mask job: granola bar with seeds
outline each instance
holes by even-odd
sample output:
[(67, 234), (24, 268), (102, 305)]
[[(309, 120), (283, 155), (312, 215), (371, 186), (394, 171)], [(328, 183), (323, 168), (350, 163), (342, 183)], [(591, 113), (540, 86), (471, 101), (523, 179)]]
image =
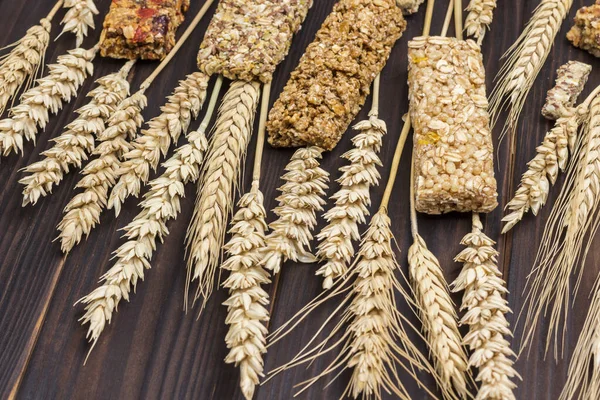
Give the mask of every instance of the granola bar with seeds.
[(567, 38), (574, 46), (587, 51), (596, 57), (600, 57), (600, 0), (596, 0), (595, 4), (588, 7), (583, 7), (577, 11), (574, 21), (574, 25), (567, 34)]
[(100, 50), (103, 57), (123, 59), (161, 60), (169, 53), (176, 43), (176, 31), (184, 20), (184, 14), (189, 7), (189, 0), (113, 0), (109, 11), (105, 19), (100, 40)]
[(439, 214), (453, 211), (486, 213), (492, 211), (497, 205), (497, 183), (494, 175), (492, 142), (485, 85), (485, 75), (480, 48), (474, 41), (440, 37), (419, 37), (409, 42), (409, 89), (410, 111), (414, 132), (415, 203), (417, 211), (432, 214)]
[(267, 127), (270, 143), (276, 147), (296, 147), (312, 145), (328, 150), (334, 148), (360, 109), (369, 93), (371, 84), (386, 63), (392, 47), (406, 27), (406, 23), (394, 0), (340, 0), (326, 19), (302, 57), (298, 66), (293, 72), (283, 91), (270, 112)]
[(300, 28), (312, 4), (312, 0), (221, 0), (207, 30), (198, 55), (198, 65), (201, 71), (209, 75), (220, 74), (230, 79), (235, 80), (270, 82), (276, 67), (288, 53), (293, 36)]
[(404, 15), (408, 15), (416, 13), (418, 11), (419, 7), (424, 1), (425, 0), (396, 0), (396, 2), (397, 6), (401, 9)]
[(583, 89), (588, 79), (592, 66), (588, 64), (576, 61), (569, 61), (557, 70), (556, 85), (548, 91), (546, 101), (542, 109), (542, 115), (548, 119), (553, 120), (557, 120), (565, 115), (566, 110), (572, 108)]

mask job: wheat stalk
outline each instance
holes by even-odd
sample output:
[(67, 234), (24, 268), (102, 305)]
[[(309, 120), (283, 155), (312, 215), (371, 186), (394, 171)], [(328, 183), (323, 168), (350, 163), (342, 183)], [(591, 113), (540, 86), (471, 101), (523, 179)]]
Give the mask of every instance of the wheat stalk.
[(310, 243), (313, 238), (311, 233), (317, 224), (316, 213), (322, 211), (325, 203), (324, 197), (326, 193), (329, 173), (320, 168), (319, 160), (322, 156), (323, 149), (315, 146), (297, 149), (286, 167), (286, 172), (281, 178), (286, 182), (278, 189), (282, 193), (276, 200), (280, 203), (273, 211), (278, 218), (269, 225), (271, 233), (267, 236), (265, 254), (265, 267), (277, 275), (283, 262), (290, 260), (297, 262), (311, 263), (316, 261), (316, 257), (310, 253)]
[(348, 265), (354, 255), (354, 247), (352, 242), (360, 239), (358, 224), (366, 223), (366, 216), (370, 214), (368, 208), (371, 204), (370, 193), (370, 187), (378, 184), (380, 177), (377, 167), (382, 165), (378, 155), (382, 143), (382, 139), (387, 130), (385, 122), (377, 117), (376, 110), (368, 120), (361, 121), (353, 127), (360, 132), (352, 140), (355, 147), (341, 156), (349, 161), (349, 165), (339, 168), (343, 175), (337, 180), (341, 187), (331, 198), (336, 205), (323, 215), (329, 224), (316, 237), (320, 241), (316, 257), (326, 263), (315, 273), (324, 277), (323, 288), (327, 289), (331, 287), (335, 279), (345, 274)]
[(483, 41), (484, 37), (492, 22), (494, 9), (496, 8), (496, 0), (470, 0), (469, 4), (467, 8), (468, 13), (465, 22), (465, 28), (468, 36), (474, 37), (480, 45)]
[(94, 150), (96, 137), (106, 129), (106, 123), (111, 115), (115, 112), (119, 104), (129, 93), (129, 84), (127, 80), (127, 75), (134, 62), (128, 62), (119, 72), (107, 75), (97, 80), (98, 86), (88, 93), (89, 103), (76, 111), (78, 117), (66, 126), (66, 131), (53, 140), (55, 144), (49, 149), (43, 152), (43, 159), (28, 166), (24, 169), (28, 174), (19, 181), (24, 186), (23, 193), (23, 206), (30, 204), (36, 204), (38, 200), (52, 192), (53, 186), (58, 185), (73, 166), (81, 168), (83, 161), (87, 160), (89, 154)]
[(235, 194), (234, 190), (251, 135), (254, 118), (260, 94), (258, 82), (233, 81), (222, 101), (210, 145), (203, 180), (199, 181), (195, 208), (186, 237), (187, 247), (190, 254), (187, 267), (186, 300), (190, 283), (198, 279), (199, 283), (195, 300), (202, 296), (205, 304), (213, 289), (216, 272), (226, 231), (227, 219), (232, 210)]
[(66, 32), (70, 32), (76, 35), (76, 46), (80, 47), (84, 39), (88, 34), (89, 29), (95, 29), (94, 16), (99, 13), (95, 5), (93, 0), (65, 0), (63, 6), (68, 9), (61, 23), (64, 25), (61, 35)]
[(473, 227), (471, 233), (467, 234), (461, 242), (466, 248), (457, 255), (455, 261), (464, 264), (461, 273), (451, 285), (453, 292), (464, 292), (460, 310), (467, 310), (459, 323), (469, 326), (469, 333), (463, 338), (463, 343), (471, 349), (472, 353), (469, 359), (469, 366), (478, 369), (477, 379), (481, 383), (475, 400), (501, 400), (516, 399), (512, 391), (516, 386), (512, 379), (519, 376), (513, 368), (515, 355), (506, 337), (513, 337), (505, 314), (512, 312), (503, 296), (508, 292), (497, 264), (498, 253), (494, 248), (495, 243), (482, 232), (483, 226), (477, 214), (473, 214)]
[(584, 324), (582, 328), (569, 365), (567, 376), (567, 381), (558, 400), (589, 399), (596, 399), (600, 397), (600, 289), (599, 282), (596, 282), (595, 286), (592, 292), (592, 298)]
[[(550, 318), (547, 335), (546, 352), (549, 348), (552, 336), (554, 336), (554, 355), (558, 358), (559, 328), (561, 320), (566, 320), (568, 316), (568, 305), (571, 292), (575, 295), (582, 279), (583, 263), (591, 246), (591, 242), (600, 222), (600, 216), (597, 212), (597, 207), (600, 201), (599, 191), (600, 185), (600, 96), (593, 98), (589, 110), (589, 115), (583, 130), (583, 134), (579, 136), (574, 154), (571, 158), (564, 185), (548, 219), (532, 273), (528, 278), (526, 300), (520, 314), (525, 313), (526, 319), (521, 345), (521, 351), (529, 344), (535, 332), (539, 318), (549, 313)], [(571, 289), (571, 276), (577, 272), (577, 281), (572, 291)]]
[(189, 182), (195, 182), (200, 178), (208, 144), (205, 134), (215, 106), (222, 82), (220, 76), (216, 82), (206, 114), (198, 130), (190, 133), (187, 138), (188, 143), (177, 148), (171, 157), (162, 164), (166, 171), (149, 183), (150, 190), (144, 195), (144, 200), (140, 203), (141, 211), (124, 229), (127, 241), (115, 251), (116, 263), (102, 278), (102, 285), (78, 301), (85, 304), (85, 314), (80, 320), (84, 325), (89, 323), (87, 337), (92, 344), (91, 351), (97, 342), (98, 338), (112, 318), (121, 299), (129, 300), (131, 288), (135, 290), (138, 280), (144, 278), (144, 269), (151, 269), (150, 260), (157, 247), (157, 240), (163, 242), (168, 233), (167, 222), (172, 219), (176, 219), (181, 210), (180, 201), (185, 196), (184, 186)]
[(49, 119), (49, 112), (56, 114), (61, 109), (64, 102), (69, 102), (74, 97), (87, 76), (93, 74), (93, 66), (92, 62), (97, 52), (97, 47), (87, 50), (78, 48), (69, 51), (67, 55), (59, 56), (56, 63), (48, 66), (50, 73), (46, 76), (39, 79), (36, 85), (25, 92), (21, 98), (21, 104), (10, 110), (10, 117), (0, 121), (0, 150), (5, 157), (13, 152), (23, 152), (23, 140), (35, 141), (39, 128), (44, 129)]
[(551, 47), (563, 21), (566, 17), (572, 5), (573, 0), (542, 0), (522, 33), (516, 41), (503, 56), (506, 60), (498, 75), (498, 82), (491, 95), (490, 106), (491, 119), (494, 125), (497, 120), (499, 112), (506, 106), (509, 110), (509, 114), (502, 132), (501, 139), (508, 133), (513, 133), (516, 129), (517, 122), (527, 96), (550, 51)]
[(179, 83), (165, 105), (161, 107), (161, 114), (148, 122), (148, 129), (142, 130), (142, 134), (135, 139), (132, 150), (124, 154), (124, 161), (121, 165), (118, 172), (119, 178), (117, 183), (111, 192), (108, 202), (108, 209), (114, 208), (118, 217), (122, 204), (129, 195), (138, 196), (142, 185), (148, 181), (150, 169), (156, 170), (161, 157), (167, 154), (172, 140), (176, 143), (181, 133), (186, 133), (192, 119), (196, 119), (206, 97), (209, 78), (210, 77), (198, 71), (189, 75)]
[(100, 215), (108, 200), (108, 191), (115, 183), (117, 170), (123, 153), (131, 149), (128, 139), (132, 139), (143, 122), (142, 111), (147, 106), (147, 99), (144, 90), (140, 90), (120, 103), (117, 110), (109, 119), (107, 129), (98, 136), (99, 143), (92, 154), (98, 156), (82, 170), (83, 176), (76, 187), (85, 189), (80, 193), (74, 196), (64, 209), (65, 214), (58, 226), (61, 248), (64, 253), (68, 253), (73, 247), (81, 241), (83, 234), (87, 236), (90, 232), (99, 222)]

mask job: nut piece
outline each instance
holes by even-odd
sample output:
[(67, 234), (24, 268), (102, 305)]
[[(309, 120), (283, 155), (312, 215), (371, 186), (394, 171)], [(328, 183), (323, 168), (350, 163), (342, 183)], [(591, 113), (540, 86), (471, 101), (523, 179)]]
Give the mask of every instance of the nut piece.
[(270, 112), (267, 127), (270, 143), (276, 147), (293, 147), (313, 145), (329, 150), (334, 148), (360, 109), (369, 93), (371, 83), (384, 66), (395, 42), (405, 29), (406, 23), (399, 8), (395, 4), (395, 0), (339, 0), (317, 33), (314, 41), (309, 45), (278, 99)]
[(430, 214), (439, 214), (453, 211), (466, 212), (491, 212), (497, 205), (497, 184), (494, 176), (492, 139), (489, 123), (488, 104), (485, 87), (485, 75), (480, 48), (474, 41), (440, 37), (419, 37), (409, 42), (409, 88), (410, 114), (414, 131), (414, 145), (415, 201), (417, 211)]
[(567, 34), (567, 39), (571, 41), (573, 45), (587, 51), (596, 57), (600, 57), (600, 0), (596, 0), (596, 4), (588, 7), (583, 7), (577, 11), (574, 21), (575, 24)]
[(209, 75), (220, 74), (232, 80), (237, 80), (270, 82), (276, 67), (287, 55), (293, 36), (300, 28), (312, 4), (312, 0), (221, 0), (207, 30), (198, 55), (198, 65), (201, 71)]
[(552, 120), (556, 120), (565, 115), (565, 111), (574, 106), (577, 99), (584, 87), (593, 66), (577, 61), (570, 61), (557, 69), (557, 74), (556, 83), (554, 87), (548, 91), (546, 101), (542, 109), (542, 115), (548, 119)]
[(103, 57), (132, 59), (157, 60), (163, 59), (171, 50), (176, 42), (176, 30), (184, 20), (184, 14), (189, 7), (189, 0), (113, 0), (104, 22), (103, 29), (100, 40), (100, 50)]
[(404, 15), (409, 15), (417, 12), (419, 7), (424, 1), (425, 0), (396, 0), (396, 2), (397, 6), (401, 9)]

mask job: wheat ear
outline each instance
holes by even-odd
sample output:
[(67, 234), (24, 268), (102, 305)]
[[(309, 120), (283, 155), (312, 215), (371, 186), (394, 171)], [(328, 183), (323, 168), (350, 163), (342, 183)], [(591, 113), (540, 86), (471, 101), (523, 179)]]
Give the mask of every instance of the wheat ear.
[(453, 292), (464, 291), (461, 309), (466, 311), (460, 322), (469, 327), (469, 332), (464, 338), (463, 343), (471, 349), (472, 353), (469, 359), (469, 366), (478, 369), (477, 381), (482, 382), (475, 400), (505, 400), (516, 399), (513, 390), (516, 386), (512, 379), (519, 376), (513, 367), (515, 356), (506, 337), (513, 337), (505, 314), (512, 312), (503, 296), (508, 292), (497, 264), (498, 253), (494, 248), (495, 243), (482, 232), (483, 227), (478, 214), (473, 214), (473, 227), (471, 233), (467, 234), (460, 243), (467, 247), (457, 255), (455, 261), (465, 264), (461, 273), (451, 285)]
[(89, 29), (95, 29), (94, 16), (99, 13), (95, 5), (93, 0), (65, 0), (63, 6), (68, 9), (61, 23), (64, 25), (61, 35), (68, 31), (76, 35), (76, 47), (80, 47), (84, 39), (88, 34)]
[(480, 46), (482, 44), (484, 37), (492, 22), (494, 9), (497, 7), (496, 0), (470, 0), (469, 4), (467, 8), (468, 13), (465, 22), (465, 27), (467, 35), (475, 38)]
[(223, 287), (229, 290), (229, 297), (223, 304), (227, 306), (228, 314), (225, 322), (229, 327), (225, 340), (229, 352), (225, 359), (226, 363), (234, 364), (240, 371), (240, 388), (246, 399), (251, 400), (263, 374), (264, 366), (263, 355), (267, 350), (266, 346), (268, 329), (264, 324), (269, 320), (269, 312), (265, 306), (269, 303), (269, 295), (261, 286), (270, 283), (269, 272), (263, 268), (263, 250), (265, 246), (265, 234), (268, 228), (266, 222), (266, 211), (264, 207), (264, 198), (259, 186), (265, 138), (265, 130), (270, 96), (271, 84), (267, 83), (263, 88), (251, 189), (239, 199), (238, 208), (231, 221), (231, 240), (223, 247), (228, 257), (221, 267), (224, 270), (230, 271), (230, 275), (223, 283)]
[(28, 29), (24, 37), (5, 48), (12, 48), (12, 50), (0, 59), (0, 115), (3, 114), (9, 102), (13, 105), (17, 94), (23, 87), (25, 91), (29, 90), (36, 78), (44, 62), (45, 54), (50, 40), (51, 22), (55, 15), (58, 11), (62, 4), (62, 0), (57, 2), (53, 8), (47, 16), (40, 20), (40, 24), (32, 27)]
[(329, 174), (321, 168), (319, 160), (322, 156), (323, 149), (315, 146), (297, 149), (284, 170), (288, 171), (281, 177), (285, 182), (279, 189), (281, 195), (276, 198), (279, 204), (273, 211), (278, 218), (270, 224), (271, 233), (267, 236), (265, 253), (266, 267), (277, 275), (284, 261), (291, 260), (296, 262), (309, 263), (316, 262), (316, 257), (310, 253), (310, 243), (313, 238), (312, 233), (317, 223), (316, 213), (323, 210), (325, 192), (327, 188)]
[(59, 56), (56, 63), (48, 66), (49, 74), (36, 82), (36, 86), (26, 91), (21, 97), (21, 104), (10, 109), (10, 117), (0, 121), (0, 150), (5, 157), (11, 153), (23, 152), (23, 140), (35, 141), (39, 128), (44, 129), (49, 119), (49, 112), (56, 114), (61, 109), (64, 102), (68, 102), (73, 98), (87, 77), (93, 74), (93, 66), (92, 62), (97, 52), (97, 47), (87, 50), (79, 48), (69, 51), (67, 55)]
[[(568, 168), (564, 185), (547, 221), (532, 273), (528, 278), (526, 290), (527, 294), (521, 313), (526, 316), (521, 346), (522, 352), (530, 342), (535, 332), (539, 318), (549, 314), (549, 319), (546, 347), (546, 352), (554, 335), (554, 349), (555, 359), (559, 354), (558, 346), (561, 320), (567, 320), (571, 290), (575, 296), (582, 278), (583, 264), (591, 245), (592, 240), (600, 222), (600, 216), (597, 210), (600, 199), (599, 193), (600, 183), (600, 95), (591, 101), (588, 118), (583, 128), (583, 134), (579, 135), (575, 151)], [(571, 277), (574, 273), (578, 276), (575, 286), (571, 289)], [(563, 341), (565, 323), (561, 334)]]
[(97, 80), (98, 86), (88, 93), (89, 103), (76, 111), (78, 117), (66, 126), (66, 131), (52, 141), (56, 143), (49, 149), (43, 152), (43, 159), (28, 166), (24, 169), (28, 174), (19, 181), (24, 186), (23, 193), (23, 206), (30, 204), (36, 204), (40, 197), (44, 197), (52, 192), (53, 187), (58, 185), (73, 166), (79, 169), (95, 148), (95, 140), (106, 128), (106, 123), (111, 115), (115, 112), (118, 106), (129, 94), (129, 83), (126, 78), (134, 62), (129, 61), (119, 72), (107, 75)]
[(252, 131), (254, 118), (260, 95), (260, 84), (256, 82), (234, 81), (223, 98), (210, 143), (203, 180), (199, 180), (195, 208), (188, 230), (186, 239), (189, 256), (187, 268), (186, 300), (190, 283), (198, 279), (199, 284), (195, 296), (195, 300), (202, 296), (204, 306), (214, 287), (215, 275), (220, 261), (221, 251), (226, 231), (227, 220), (232, 210), (237, 183)]
[(591, 295), (592, 297), (589, 307), (588, 312), (570, 362), (567, 375), (567, 381), (558, 400), (589, 399), (595, 399), (600, 398), (600, 289), (599, 282), (596, 282)]
[(176, 143), (181, 134), (187, 132), (192, 119), (196, 119), (206, 98), (209, 76), (200, 72), (196, 72), (187, 76), (185, 80), (182, 80), (168, 99), (167, 103), (161, 107), (161, 114), (148, 122), (148, 128), (143, 130), (133, 143), (133, 149), (123, 155), (125, 161), (120, 165), (118, 173), (119, 177), (118, 182), (112, 190), (108, 202), (108, 209), (114, 208), (118, 217), (122, 204), (129, 195), (138, 196), (142, 185), (149, 180), (150, 169), (156, 170), (161, 157), (166, 156), (172, 141)]
[(374, 83), (373, 105), (369, 119), (360, 122), (353, 127), (359, 132), (352, 140), (355, 147), (341, 156), (350, 163), (340, 168), (341, 177), (337, 180), (341, 187), (331, 198), (336, 205), (323, 215), (329, 224), (316, 236), (320, 242), (316, 256), (320, 260), (326, 262), (315, 274), (323, 276), (323, 289), (332, 287), (333, 281), (344, 274), (354, 255), (354, 247), (352, 242), (360, 239), (358, 224), (366, 223), (366, 218), (369, 214), (368, 208), (371, 204), (370, 187), (379, 184), (380, 175), (377, 169), (382, 163), (378, 156), (383, 137), (387, 131), (385, 122), (378, 118), (378, 108), (379, 74)]
[(522, 109), (528, 94), (550, 51), (551, 47), (563, 21), (566, 18), (574, 0), (542, 0), (540, 4), (536, 9), (521, 35), (503, 56), (506, 60), (498, 75), (498, 82), (491, 95), (490, 106), (490, 111), (492, 123), (496, 122), (501, 109), (507, 106), (509, 113), (500, 138), (504, 137), (506, 133), (514, 133)]
[(135, 289), (138, 280), (144, 278), (144, 270), (151, 267), (150, 260), (156, 249), (158, 239), (162, 242), (168, 233), (167, 222), (172, 219), (176, 219), (181, 210), (180, 201), (184, 194), (185, 183), (197, 181), (202, 173), (202, 165), (208, 145), (205, 134), (215, 106), (222, 80), (218, 78), (205, 117), (198, 130), (188, 134), (188, 143), (177, 148), (172, 156), (163, 164), (165, 171), (149, 183), (150, 190), (144, 195), (144, 200), (140, 203), (141, 211), (124, 229), (127, 241), (115, 251), (116, 263), (102, 278), (102, 285), (78, 301), (85, 304), (85, 314), (80, 320), (84, 325), (89, 324), (87, 336), (92, 345), (91, 351), (97, 342), (100, 335), (111, 320), (121, 299), (129, 300), (131, 288)]
[(65, 214), (58, 226), (61, 248), (64, 253), (68, 253), (75, 245), (79, 243), (84, 235), (88, 235), (99, 222), (100, 215), (108, 200), (108, 191), (115, 183), (117, 171), (122, 154), (131, 149), (128, 139), (132, 139), (143, 122), (142, 111), (147, 106), (147, 99), (144, 90), (140, 90), (120, 103), (116, 111), (109, 119), (107, 129), (98, 136), (99, 143), (92, 153), (96, 158), (89, 162), (82, 171), (83, 177), (76, 186), (84, 191), (74, 196), (64, 209)]

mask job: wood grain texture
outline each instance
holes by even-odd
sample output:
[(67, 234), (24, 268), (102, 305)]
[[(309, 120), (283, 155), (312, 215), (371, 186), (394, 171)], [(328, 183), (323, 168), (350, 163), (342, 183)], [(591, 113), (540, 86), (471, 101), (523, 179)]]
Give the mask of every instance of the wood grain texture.
[[(111, 325), (107, 328), (86, 366), (82, 365), (88, 348), (84, 329), (77, 323), (83, 309), (72, 304), (93, 289), (102, 273), (111, 266), (111, 253), (122, 241), (117, 230), (129, 222), (137, 212), (137, 199), (128, 199), (118, 219), (110, 211), (103, 214), (100, 226), (65, 259), (54, 239), (62, 209), (71, 197), (79, 175), (71, 172), (53, 194), (34, 207), (21, 208), (20, 169), (34, 161), (74, 116), (73, 111), (85, 103), (82, 95), (51, 120), (45, 132), (40, 135), (36, 146), (26, 143), (24, 157), (12, 156), (0, 161), (0, 399), (14, 392), (19, 399), (242, 399), (237, 383), (238, 371), (225, 363), (225, 291), (216, 292), (199, 319), (196, 308), (186, 315), (182, 310), (185, 273), (183, 237), (192, 211), (195, 187), (188, 186), (181, 216), (169, 225), (171, 233), (159, 248), (152, 262), (153, 266), (129, 303), (123, 302)], [(527, 101), (515, 140), (517, 151), (514, 167), (509, 165), (509, 140), (503, 141), (497, 166), (501, 204), (506, 204), (541, 139), (551, 124), (539, 115), (547, 91), (553, 84), (556, 67), (571, 59), (598, 65), (595, 58), (570, 46), (564, 37), (576, 10), (587, 2), (577, 0)], [(536, 336), (529, 359), (523, 358), (516, 364), (524, 382), (519, 385), (516, 398), (557, 399), (565, 381), (568, 362), (587, 311), (587, 295), (597, 274), (596, 261), (600, 259), (600, 248), (594, 247), (587, 262), (582, 289), (566, 324), (567, 342), (563, 361), (544, 360), (542, 341)], [(499, 237), (502, 207), (484, 219), (485, 231), (499, 242), (501, 265), (510, 289), (509, 302), (515, 312), (523, 305), (521, 296), (551, 205), (559, 192), (554, 188), (548, 204), (536, 219), (529, 216), (505, 237)], [(408, 29), (394, 49), (382, 77), (380, 117), (389, 124), (381, 157), (389, 167), (404, 115), (407, 111), (407, 40), (420, 34), (424, 11), (408, 18)], [(489, 90), (500, 65), (499, 58), (517, 37), (538, 1), (501, 0), (483, 47)], [(271, 327), (278, 327), (320, 291), (321, 280), (314, 275), (317, 266), (288, 263), (271, 291), (273, 298)], [(419, 216), (421, 234), (444, 267), (448, 281), (456, 277), (461, 266), (451, 260), (462, 249), (458, 241), (470, 228), (470, 216), (454, 214), (437, 217)], [(208, 23), (207, 18), (147, 93), (150, 103), (144, 114), (147, 120), (156, 114), (165, 98), (184, 75), (196, 70), (195, 53)], [(0, 45), (12, 43), (49, 11), (53, 0), (0, 0)], [(335, 1), (320, 0), (315, 3), (288, 56), (275, 73), (271, 103), (277, 98), (289, 75)], [(405, 154), (389, 212), (401, 252), (398, 258), (405, 269), (410, 236), (408, 205), (409, 152)], [(271, 349), (265, 360), (267, 371), (289, 360), (333, 309), (333, 303), (320, 308), (291, 335)], [(291, 399), (294, 385), (324, 368), (333, 358), (331, 353), (306, 368), (300, 367), (283, 373), (257, 390), (256, 399)], [(268, 210), (273, 208), (280, 175), (293, 151), (266, 148), (262, 186)], [(349, 377), (345, 374), (325, 388), (326, 378), (299, 397), (303, 399), (338, 398)], [(322, 166), (337, 179), (340, 155), (350, 147), (351, 134), (347, 134), (333, 152), (326, 154)], [(75, 44), (74, 37), (67, 35), (52, 43), (45, 59), (50, 63)], [(117, 70), (122, 63), (113, 60), (96, 59), (95, 78)], [(151, 62), (135, 65), (132, 89), (137, 87), (155, 66)], [(432, 34), (439, 32), (447, 2), (438, 0)], [(426, 398), (426, 394), (407, 378), (406, 383), (414, 399)], [(583, 97), (600, 83), (600, 73), (593, 71)], [(83, 44), (91, 47), (101, 34), (99, 28)], [(193, 1), (186, 23), (201, 6), (201, 1)], [(383, 185), (373, 190), (374, 207), (383, 193)], [(111, 0), (96, 0), (103, 15)], [(370, 99), (357, 119), (367, 118)], [(91, 89), (93, 80), (86, 81), (81, 94)], [(251, 149), (246, 163), (248, 172), (253, 160)], [(250, 174), (245, 174), (244, 189), (249, 188)], [(61, 30), (56, 23), (53, 38)], [(332, 184), (329, 195), (338, 187)], [(539, 329), (544, 334), (545, 320)], [(382, 170), (384, 181), (389, 172)], [(102, 18), (96, 17), (98, 28)]]

